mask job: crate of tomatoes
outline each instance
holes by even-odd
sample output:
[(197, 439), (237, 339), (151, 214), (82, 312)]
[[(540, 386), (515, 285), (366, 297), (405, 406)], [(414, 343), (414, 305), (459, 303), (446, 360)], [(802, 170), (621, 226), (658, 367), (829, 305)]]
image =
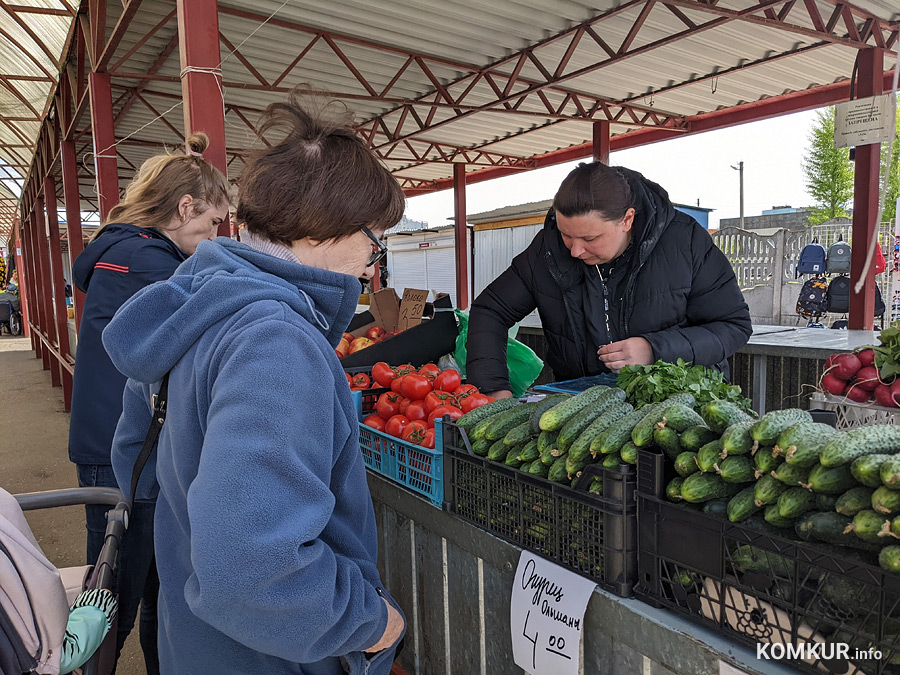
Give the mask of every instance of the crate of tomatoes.
[(441, 507), (443, 500), (443, 449), (441, 419), (454, 420), (494, 399), (479, 392), (474, 386), (462, 383), (459, 373), (453, 369), (442, 370), (432, 362), (419, 368), (408, 365), (392, 366), (380, 361), (367, 372), (348, 372), (348, 380), (356, 393), (360, 415), (360, 445), (367, 467), (426, 497), (436, 506)]

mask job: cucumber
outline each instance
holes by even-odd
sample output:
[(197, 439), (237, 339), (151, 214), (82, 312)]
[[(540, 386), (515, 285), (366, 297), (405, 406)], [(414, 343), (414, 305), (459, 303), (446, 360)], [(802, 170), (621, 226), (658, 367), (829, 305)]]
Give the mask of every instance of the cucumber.
[(742, 572), (758, 572), (768, 575), (773, 574), (777, 576), (789, 578), (795, 576), (794, 565), (792, 560), (776, 553), (767, 551), (750, 545), (745, 544), (737, 547), (730, 557), (735, 568)]
[(643, 411), (639, 410), (631, 413), (617, 420), (604, 432), (597, 438), (592, 441), (590, 448), (591, 454), (596, 457), (596, 453), (603, 454), (607, 454), (618, 453), (625, 442), (631, 438), (631, 434), (636, 424), (641, 420), (644, 415)]
[(766, 414), (754, 424), (751, 430), (751, 437), (761, 445), (774, 445), (784, 431), (790, 427), (801, 423), (812, 422), (812, 418), (809, 412), (801, 409), (787, 409), (773, 411)]
[(727, 508), (731, 498), (726, 497), (708, 501), (703, 504), (702, 512), (706, 514), (721, 518), (728, 518), (728, 512)]
[(591, 445), (594, 440), (598, 438), (616, 421), (633, 412), (633, 407), (627, 403), (618, 403), (604, 413), (590, 424), (575, 441), (569, 449), (576, 457), (580, 458), (587, 457), (591, 452)]
[(664, 453), (670, 460), (676, 459), (683, 451), (679, 436), (674, 430), (667, 427), (657, 427), (653, 433), (655, 443)]
[(546, 465), (540, 460), (536, 460), (530, 465), (529, 472), (532, 476), (533, 475), (546, 478), (550, 470), (550, 466)]
[(519, 470), (525, 473), (530, 473), (530, 469), (532, 464), (532, 462), (523, 462), (525, 463), (521, 463), (518, 467)]
[(755, 465), (757, 469), (756, 475), (759, 477), (765, 474), (769, 474), (780, 466), (784, 461), (783, 457), (775, 455), (773, 448), (766, 446), (767, 447), (758, 448), (753, 456)]
[(468, 431), (473, 429), (476, 424), (494, 415), (519, 405), (518, 399), (514, 398), (499, 399), (479, 407), (460, 417), (456, 422), (457, 425)]
[(781, 482), (791, 487), (796, 486), (801, 486), (805, 483), (808, 483), (810, 470), (800, 467), (794, 466), (783, 463), (771, 474)]
[(719, 438), (719, 434), (707, 427), (705, 423), (701, 426), (694, 426), (684, 431), (680, 436), (681, 446), (687, 451), (697, 452), (703, 445)]
[(588, 463), (588, 459), (573, 459), (571, 453), (566, 455), (565, 468), (567, 475), (570, 479), (578, 475)]
[(868, 487), (875, 488), (880, 487), (882, 483), (880, 475), (880, 465), (894, 456), (880, 453), (875, 455), (869, 455), (858, 458), (851, 463), (851, 473), (860, 483)]
[(771, 475), (767, 474), (760, 477), (755, 485), (754, 490), (755, 500), (758, 506), (763, 506), (777, 503), (778, 498), (789, 488)]
[(743, 489), (728, 502), (727, 511), (727, 517), (732, 522), (740, 522), (751, 516), (761, 508), (755, 502), (754, 488), (751, 486)]
[(613, 469), (617, 467), (623, 463), (620, 453), (611, 453), (613, 454), (606, 455), (602, 461), (602, 467), (609, 469)]
[(827, 443), (840, 433), (829, 425), (812, 422), (808, 422), (794, 425), (782, 432), (777, 441), (776, 450), (785, 456), (786, 461), (791, 464), (809, 468), (815, 465), (818, 461), (821, 451)]
[(819, 493), (826, 494), (841, 494), (858, 485), (857, 481), (851, 474), (849, 465), (829, 468), (817, 464), (810, 470), (808, 481), (800, 486)]
[(539, 421), (542, 414), (557, 405), (565, 399), (571, 398), (571, 394), (565, 393), (558, 393), (547, 396), (537, 403), (530, 416), (529, 421), (531, 428), (533, 434), (540, 434), (541, 430), (539, 426)]
[(728, 457), (719, 461), (715, 468), (721, 477), (728, 483), (747, 483), (755, 481), (755, 467), (753, 461), (750, 457), (742, 455)]
[(882, 463), (879, 471), (881, 480), (886, 487), (900, 491), (900, 456), (894, 456)]
[(854, 516), (852, 522), (845, 528), (844, 533), (850, 533), (851, 532), (864, 541), (872, 543), (878, 543), (884, 540), (878, 536), (886, 522), (890, 528), (890, 521), (885, 516), (870, 509), (863, 509)]
[(537, 448), (537, 439), (532, 439), (521, 448), (519, 455), (518, 455), (522, 462), (526, 462), (529, 463), (539, 459), (540, 454)]
[(667, 406), (673, 406), (677, 404), (682, 404), (692, 406), (694, 405), (694, 399), (692, 395), (688, 394), (678, 394), (655, 406), (645, 406), (644, 410), (647, 410), (647, 414), (635, 427), (632, 433), (632, 440), (636, 447), (646, 447), (652, 444), (653, 438), (653, 431), (657, 424), (662, 421), (663, 415)]
[(715, 466), (720, 460), (720, 454), (722, 450), (722, 444), (721, 439), (710, 442), (704, 446), (697, 452), (697, 463), (701, 472), (715, 472)]
[(819, 511), (834, 511), (839, 497), (836, 495), (829, 495), (818, 493), (816, 495), (816, 509)]
[(815, 494), (804, 488), (800, 487), (793, 487), (788, 489), (779, 496), (777, 503), (779, 515), (783, 518), (792, 520), (815, 508)]
[(853, 521), (849, 517), (833, 512), (816, 512), (806, 514), (799, 519), (795, 525), (795, 531), (798, 536), (805, 541), (816, 541), (863, 550), (877, 550), (880, 546), (863, 541), (851, 533), (845, 534), (845, 529)]
[(890, 537), (900, 539), (900, 516), (895, 516), (884, 524), (880, 533), (879, 536), (884, 537)]
[(475, 455), (480, 456), (486, 456), (490, 448), (493, 444), (492, 442), (485, 439), (483, 439), (472, 444), (472, 450)]
[(542, 452), (540, 454), (540, 461), (545, 465), (549, 467), (554, 463), (557, 457), (552, 454), (554, 448), (547, 448)]
[(758, 445), (753, 439), (751, 435), (751, 429), (755, 422), (751, 421), (745, 421), (730, 426), (722, 433), (723, 452), (726, 456), (733, 455), (745, 455), (756, 449)]
[(542, 414), (539, 420), (540, 430), (547, 431), (561, 430), (564, 425), (585, 407), (596, 402), (603, 393), (611, 389), (603, 385), (599, 385), (588, 389), (559, 403)]
[(504, 461), (510, 450), (503, 442), (501, 438), (501, 440), (494, 442), (490, 447), (486, 455), (488, 460), (499, 462)]
[(885, 546), (879, 554), (879, 564), (881, 568), (889, 572), (900, 573), (900, 546)]
[(501, 439), (514, 428), (527, 421), (537, 403), (526, 403), (510, 409), (488, 419), (484, 432), (484, 437), (490, 440), (496, 440)]
[(777, 504), (772, 504), (764, 508), (764, 518), (767, 523), (776, 527), (783, 528), (793, 527), (796, 519), (786, 518), (780, 515), (780, 511)]
[(592, 494), (602, 496), (603, 494), (603, 483), (602, 478), (596, 477), (592, 480), (588, 491)]
[(681, 493), (681, 489), (685, 479), (681, 477), (676, 477), (669, 482), (666, 487), (666, 498), (670, 501), (677, 502), (683, 500)]
[(692, 409), (694, 408), (681, 404), (677, 404), (665, 408), (662, 417), (657, 426), (662, 426), (674, 429), (676, 432), (680, 433), (691, 427), (704, 424), (703, 418)]
[(630, 439), (625, 443), (620, 451), (621, 460), (626, 463), (634, 465), (636, 464), (638, 449)]
[(567, 422), (560, 430), (557, 443), (560, 450), (564, 452), (569, 450), (571, 446), (588, 426), (608, 409), (608, 407), (614, 404), (614, 400), (609, 399), (609, 405), (605, 407), (600, 406), (596, 404), (586, 406)]
[[(557, 445), (557, 440), (558, 434), (555, 432), (540, 432), (538, 439), (538, 449), (543, 459), (546, 455), (554, 459), (561, 454), (558, 450)], [(552, 461), (543, 460), (548, 464), (552, 464)]]
[(706, 473), (695, 473), (685, 478), (681, 490), (681, 495), (686, 502), (693, 503), (701, 503), (709, 500), (734, 495), (741, 489), (737, 485), (726, 483), (720, 476)]
[(697, 472), (699, 469), (697, 462), (697, 453), (686, 451), (681, 453), (676, 457), (674, 465), (676, 471), (680, 476), (685, 477)]
[(861, 456), (880, 454), (895, 454), (900, 448), (900, 425), (878, 424), (855, 428), (838, 435), (831, 440), (821, 452), (820, 461), (823, 466), (838, 466), (849, 463)]
[(567, 455), (563, 455), (556, 459), (556, 460), (550, 468), (548, 472), (548, 478), (551, 482), (560, 483), (566, 483), (568, 480), (568, 475), (566, 469), (566, 463)]
[(527, 421), (509, 431), (503, 438), (503, 443), (509, 447), (523, 444), (529, 442), (533, 437), (531, 430), (530, 423)]
[(900, 492), (889, 489), (885, 486), (881, 486), (875, 490), (872, 496), (871, 501), (872, 508), (876, 511), (882, 514), (891, 514), (900, 511)]
[(509, 450), (504, 461), (505, 465), (517, 468), (523, 463), (519, 456), (520, 448), (514, 448)]
[(863, 510), (871, 508), (871, 501), (874, 490), (863, 486), (858, 486), (850, 489), (842, 494), (837, 500), (834, 509), (837, 513), (852, 517)]
[(753, 418), (737, 405), (726, 401), (713, 401), (701, 407), (700, 414), (712, 430), (723, 433), (728, 427), (738, 423), (752, 420)]

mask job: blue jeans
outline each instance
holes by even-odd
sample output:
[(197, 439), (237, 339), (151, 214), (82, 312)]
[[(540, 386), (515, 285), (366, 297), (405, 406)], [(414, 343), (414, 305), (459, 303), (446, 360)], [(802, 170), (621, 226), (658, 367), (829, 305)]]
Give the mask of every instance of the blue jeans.
[[(147, 675), (159, 675), (157, 636), (158, 632), (157, 609), (159, 582), (155, 563), (153, 533), (155, 503), (137, 501), (134, 505), (118, 557), (117, 576), (119, 606), (116, 660), (133, 626), (140, 606), (140, 641), (146, 665)], [(106, 526), (106, 514), (110, 507), (105, 505), (86, 505), (87, 549), (87, 564), (95, 564), (102, 548)], [(77, 464), (78, 482), (81, 487), (119, 487), (110, 465), (87, 465)]]

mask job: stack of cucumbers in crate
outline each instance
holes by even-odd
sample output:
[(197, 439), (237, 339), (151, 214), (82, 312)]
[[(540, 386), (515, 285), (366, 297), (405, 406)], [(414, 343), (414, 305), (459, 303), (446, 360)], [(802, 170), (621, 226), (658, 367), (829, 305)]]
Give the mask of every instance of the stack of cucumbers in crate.
[(900, 487), (900, 425), (872, 425), (843, 432), (814, 421), (808, 411), (796, 409), (773, 411), (756, 420), (731, 403), (713, 402), (702, 407), (696, 424), (686, 427), (680, 410), (674, 425), (665, 410), (653, 433), (655, 443), (673, 464), (678, 476), (667, 483), (666, 496), (670, 501), (701, 505), (703, 512), (770, 529), (772, 534), (843, 547), (862, 553), (888, 571), (900, 573)]

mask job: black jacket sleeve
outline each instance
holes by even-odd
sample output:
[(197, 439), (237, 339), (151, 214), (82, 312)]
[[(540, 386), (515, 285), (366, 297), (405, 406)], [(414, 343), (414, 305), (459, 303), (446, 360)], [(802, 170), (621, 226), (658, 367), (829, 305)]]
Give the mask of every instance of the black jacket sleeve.
[(468, 331), (466, 373), (468, 383), (475, 385), (481, 391), (489, 393), (510, 388), (506, 356), (508, 330), (537, 307), (533, 289), (533, 278), (531, 271), (537, 259), (532, 250), (540, 237), (527, 250), (514, 258), (511, 266), (480, 293), (471, 306)]
[(677, 327), (643, 335), (651, 344), (656, 359), (673, 362), (680, 357), (700, 365), (713, 367), (730, 357), (745, 345), (752, 333), (752, 327), (749, 309), (744, 299), (729, 261), (714, 243), (709, 235), (699, 225), (694, 227), (691, 242), (693, 273), (691, 288), (688, 298), (685, 327)]

